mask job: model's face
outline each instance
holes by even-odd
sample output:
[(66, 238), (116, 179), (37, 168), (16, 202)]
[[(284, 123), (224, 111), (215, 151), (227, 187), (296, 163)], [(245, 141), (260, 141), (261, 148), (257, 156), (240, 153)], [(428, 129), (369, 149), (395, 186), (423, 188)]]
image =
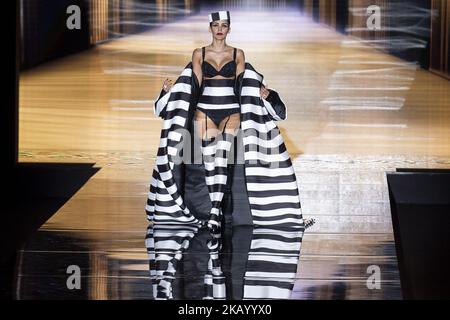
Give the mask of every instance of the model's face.
[(210, 31), (211, 31), (214, 38), (220, 40), (225, 39), (230, 29), (230, 28), (229, 24), (227, 20), (217, 20), (219, 21), (215, 21), (211, 24)]

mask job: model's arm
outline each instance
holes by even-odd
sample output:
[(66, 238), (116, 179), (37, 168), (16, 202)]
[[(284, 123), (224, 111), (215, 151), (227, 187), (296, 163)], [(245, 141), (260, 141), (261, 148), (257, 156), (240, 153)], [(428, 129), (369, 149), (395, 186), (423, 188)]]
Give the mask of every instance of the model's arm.
[(236, 56), (236, 65), (237, 63), (236, 71), (236, 76), (237, 76), (245, 70), (245, 55), (243, 50), (241, 49), (237, 49)]
[(262, 84), (260, 90), (260, 94), (262, 99), (267, 99), (269, 95), (271, 90), (267, 87), (267, 84)]
[(202, 71), (201, 67), (202, 59), (202, 52), (201, 48), (197, 48), (193, 51), (192, 58), (192, 63), (193, 71), (197, 78), (199, 84), (201, 87), (202, 81)]

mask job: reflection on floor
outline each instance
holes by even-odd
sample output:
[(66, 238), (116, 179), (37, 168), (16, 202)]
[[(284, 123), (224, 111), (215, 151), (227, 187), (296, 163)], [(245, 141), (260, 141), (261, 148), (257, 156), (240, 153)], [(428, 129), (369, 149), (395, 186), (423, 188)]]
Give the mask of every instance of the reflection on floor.
[(155, 299), (230, 299), (234, 300), (249, 299), (290, 299), (295, 279), (298, 262), (303, 231), (265, 228), (254, 228), (250, 226), (241, 226), (229, 227), (222, 232), (211, 233), (206, 227), (178, 226), (163, 226), (158, 225), (148, 227), (146, 243), (150, 261), (150, 272), (153, 283), (153, 294)]
[[(269, 283), (258, 283), (261, 273), (272, 272), (270, 262), (243, 266), (245, 241), (233, 246), (234, 237), (224, 236), (222, 242), (225, 252), (217, 258), (209, 251), (199, 254), (215, 241), (203, 229), (195, 233), (176, 271), (172, 270), (162, 277), (175, 277), (169, 286), (157, 273), (169, 267), (158, 261), (161, 253), (155, 241), (155, 267), (152, 271), (158, 296), (184, 297), (195, 294), (199, 297), (251, 297), (255, 295), (290, 295), (289, 299), (401, 299), (401, 293), (392, 230), (385, 172), (401, 167), (448, 168), (450, 164), (449, 132), (450, 112), (446, 106), (450, 100), (450, 83), (417, 67), (364, 45), (348, 46), (348, 38), (312, 21), (296, 12), (267, 11), (233, 11), (234, 20), (229, 44), (245, 49), (247, 59), (265, 74), (268, 85), (278, 90), (288, 106), (288, 120), (279, 123), (291, 155), (298, 180), (303, 213), (306, 218), (314, 217), (318, 222), (305, 232), (301, 246), (301, 253), (294, 280), (291, 276), (295, 254), (284, 256), (289, 262), (273, 290), (253, 290)], [(207, 12), (138, 35), (126, 37), (100, 45), (92, 50), (47, 64), (23, 73), (20, 84), (20, 155), (22, 161), (94, 162), (102, 169), (34, 235), (19, 253), (16, 298), (113, 299), (152, 299), (154, 292), (149, 270), (149, 257), (144, 244), (148, 224), (144, 212), (148, 186), (159, 140), (161, 121), (152, 114), (152, 99), (159, 93), (164, 77), (175, 78), (190, 58), (193, 48), (209, 43), (206, 20)], [(80, 267), (81, 289), (68, 290), (68, 269), (72, 265)], [(367, 282), (372, 265), (380, 268), (380, 288), (370, 288)], [(177, 254), (169, 247), (168, 254), (178, 258)], [(203, 289), (195, 292), (188, 290), (189, 286)], [(224, 278), (217, 277), (219, 264)], [(205, 282), (214, 284), (204, 292)], [(263, 239), (267, 234), (256, 234)]]

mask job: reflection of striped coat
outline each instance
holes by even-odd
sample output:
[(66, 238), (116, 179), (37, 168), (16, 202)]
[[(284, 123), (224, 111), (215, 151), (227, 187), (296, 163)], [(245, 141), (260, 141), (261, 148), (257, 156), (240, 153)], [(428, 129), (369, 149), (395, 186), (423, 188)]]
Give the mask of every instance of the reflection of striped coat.
[[(263, 80), (263, 75), (258, 72), (247, 62), (244, 71), (237, 78), (235, 89), (241, 108), (241, 125), (243, 141), (247, 194), (254, 226), (273, 227), (290, 227), (304, 229), (304, 225), (296, 179), (293, 167), (282, 137), (274, 121), (286, 118), (284, 112), (275, 112), (274, 104), (269, 101), (270, 96), (280, 99), (278, 94), (273, 90), (266, 101), (260, 98), (260, 90)], [(155, 113), (164, 119), (156, 161), (156, 165), (153, 173), (146, 208), (147, 218), (155, 223), (170, 224), (199, 223), (198, 219), (194, 216), (184, 202), (182, 190), (178, 189), (174, 173), (177, 165), (174, 158), (183, 142), (183, 136), (180, 129), (186, 129), (194, 111), (198, 90), (198, 81), (192, 71), (191, 61), (184, 69), (169, 92), (158, 99), (155, 104)]]
[(244, 279), (243, 292), (243, 299), (290, 299), (296, 278), (297, 270), (300, 254), (301, 244), (303, 236), (303, 230), (286, 229), (254, 228), (249, 249)]
[[(231, 229), (227, 228), (223, 233), (212, 234), (207, 230), (194, 226), (167, 226), (158, 224), (148, 226), (146, 241), (154, 299), (289, 299), (295, 282), (303, 231), (299, 229), (295, 230), (280, 228), (275, 229), (267, 228), (237, 227)], [(226, 241), (231, 245), (221, 245)], [(184, 284), (189, 281), (189, 288)]]

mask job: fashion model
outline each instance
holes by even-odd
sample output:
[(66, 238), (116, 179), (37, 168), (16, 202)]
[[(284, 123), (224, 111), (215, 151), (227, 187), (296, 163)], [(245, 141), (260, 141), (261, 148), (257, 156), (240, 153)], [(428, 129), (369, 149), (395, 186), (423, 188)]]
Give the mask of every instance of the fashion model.
[(230, 11), (220, 11), (209, 14), (209, 31), (212, 37), (211, 44), (193, 50), (192, 58), (174, 83), (167, 79), (155, 104), (155, 114), (164, 119), (160, 141), (146, 206), (147, 217), (153, 224), (176, 225), (194, 224), (207, 226), (211, 230), (216, 231), (226, 224), (273, 228), (278, 227), (304, 230), (305, 222), (302, 217), (297, 181), (289, 155), (275, 121), (286, 119), (286, 107), (276, 91), (267, 87), (263, 76), (247, 61), (243, 50), (228, 45), (225, 41), (231, 29)]

